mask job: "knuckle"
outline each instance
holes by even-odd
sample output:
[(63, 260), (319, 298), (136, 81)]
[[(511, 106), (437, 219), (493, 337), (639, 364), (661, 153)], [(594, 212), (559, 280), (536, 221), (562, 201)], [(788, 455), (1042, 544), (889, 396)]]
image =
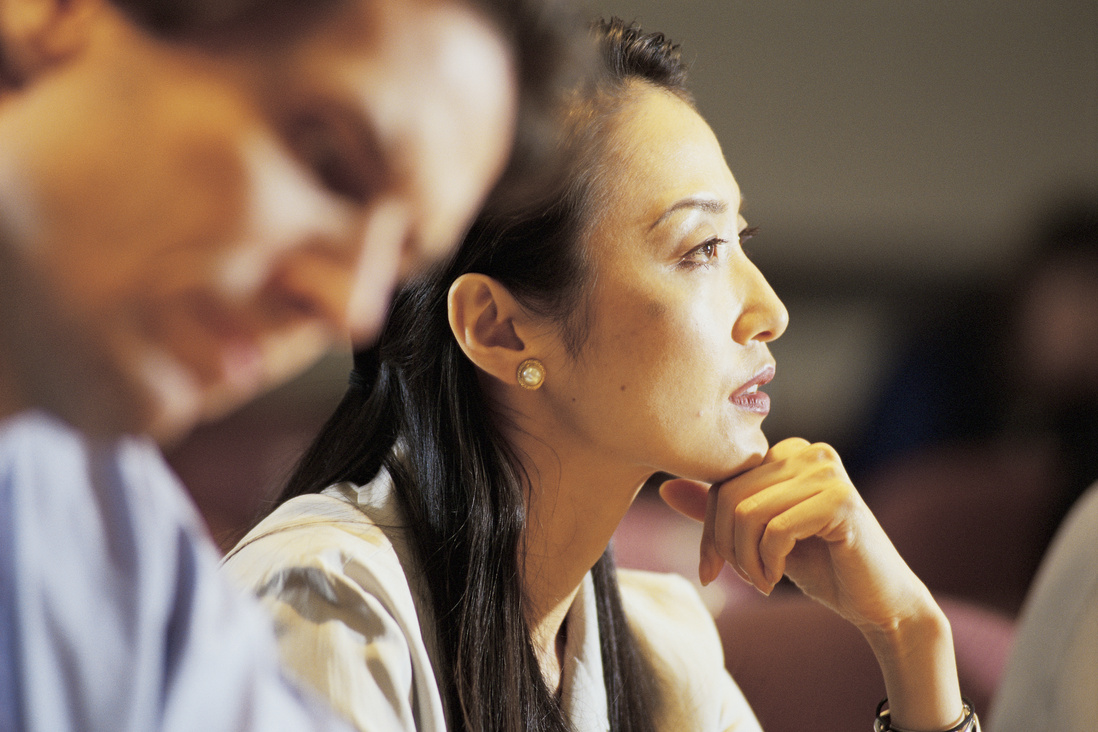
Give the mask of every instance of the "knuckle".
[(846, 474), (845, 469), (837, 452), (833, 447), (825, 443), (816, 443), (806, 448), (803, 457), (810, 466), (817, 478), (828, 480), (845, 480)]
[(733, 513), (735, 522), (740, 525), (752, 523), (758, 513), (760, 506), (759, 501), (752, 498), (748, 498), (739, 502), (735, 507)]
[(863, 503), (860, 495), (856, 488), (849, 482), (843, 482), (841, 486), (843, 501), (845, 505), (853, 507)]
[(816, 468), (815, 473), (817, 478), (823, 481), (830, 482), (839, 482), (842, 477), (842, 471), (835, 465), (828, 463), (823, 463)]
[(795, 437), (791, 437), (783, 440), (772, 447), (770, 451), (770, 458), (773, 460), (787, 460), (794, 459), (809, 447), (809, 443), (802, 438)]
[(784, 513), (775, 517), (769, 521), (763, 533), (763, 539), (764, 543), (768, 539), (773, 542), (786, 535), (791, 531), (792, 527), (791, 521)]
[(832, 505), (836, 511), (843, 515), (847, 515), (856, 510), (862, 502), (860, 495), (854, 486), (847, 481), (836, 481), (831, 484), (828, 489), (828, 493)]

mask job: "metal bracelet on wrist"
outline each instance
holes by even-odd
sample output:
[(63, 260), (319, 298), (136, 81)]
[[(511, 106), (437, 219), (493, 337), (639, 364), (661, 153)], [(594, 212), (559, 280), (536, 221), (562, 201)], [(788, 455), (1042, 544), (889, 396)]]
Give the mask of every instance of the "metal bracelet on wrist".
[[(957, 724), (940, 732), (979, 732), (979, 721), (972, 703), (966, 698), (962, 697), (963, 715)], [(909, 732), (900, 728), (892, 726), (891, 721), (890, 710), (885, 708), (888, 702), (887, 697), (879, 703), (876, 712), (876, 717), (874, 723), (874, 732)]]

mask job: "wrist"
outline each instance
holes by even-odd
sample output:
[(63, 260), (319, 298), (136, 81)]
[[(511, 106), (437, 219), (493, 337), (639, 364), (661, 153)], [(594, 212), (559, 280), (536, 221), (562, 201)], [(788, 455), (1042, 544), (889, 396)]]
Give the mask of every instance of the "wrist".
[(859, 625), (860, 630), (878, 657), (904, 657), (921, 648), (946, 642), (952, 647), (952, 633), (948, 619), (924, 585), (907, 604), (901, 613), (876, 623)]
[(926, 591), (925, 596), (912, 604), (910, 612), (887, 623), (861, 629), (877, 658), (883, 674), (894, 728), (914, 730), (948, 730), (964, 713), (958, 681), (951, 629), (948, 619)]

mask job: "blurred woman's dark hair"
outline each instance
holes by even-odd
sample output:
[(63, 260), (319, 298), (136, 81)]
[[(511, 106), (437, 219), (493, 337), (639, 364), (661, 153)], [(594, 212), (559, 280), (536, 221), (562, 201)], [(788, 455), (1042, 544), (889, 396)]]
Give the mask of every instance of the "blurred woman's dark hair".
[[(356, 353), (352, 386), (303, 458), (277, 503), (344, 481), (366, 484), (384, 467), (390, 473), (410, 538), (430, 591), (441, 662), (440, 677), (449, 720), (454, 730), (567, 730), (568, 723), (540, 671), (526, 620), (521, 571), (530, 480), (498, 427), (502, 415), (493, 412), (480, 387), (477, 371), (461, 351), (448, 326), (447, 295), (450, 284), (463, 273), (476, 272), (496, 278), (527, 308), (559, 324), (573, 353), (581, 349), (586, 328), (586, 294), (590, 284), (584, 245), (585, 231), (598, 207), (603, 158), (616, 112), (628, 103), (632, 86), (643, 82), (688, 100), (685, 68), (676, 44), (614, 18), (595, 27), (599, 60), (595, 79), (577, 90), (569, 103), (559, 146), (568, 172), (548, 195), (523, 203), (492, 201), (449, 262), (403, 289), (395, 299), (387, 325), (375, 347)], [(659, 683), (639, 652), (622, 607), (610, 551), (593, 568), (611, 730), (652, 730), (659, 702)]]

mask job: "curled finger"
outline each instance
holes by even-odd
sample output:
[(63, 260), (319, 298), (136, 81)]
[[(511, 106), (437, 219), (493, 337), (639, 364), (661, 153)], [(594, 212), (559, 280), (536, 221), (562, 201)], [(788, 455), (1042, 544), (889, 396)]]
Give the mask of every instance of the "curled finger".
[(785, 573), (788, 558), (798, 542), (817, 537), (826, 541), (834, 540), (834, 533), (845, 521), (832, 495), (822, 492), (794, 505), (770, 521), (759, 543), (759, 551), (768, 581), (777, 583)]

